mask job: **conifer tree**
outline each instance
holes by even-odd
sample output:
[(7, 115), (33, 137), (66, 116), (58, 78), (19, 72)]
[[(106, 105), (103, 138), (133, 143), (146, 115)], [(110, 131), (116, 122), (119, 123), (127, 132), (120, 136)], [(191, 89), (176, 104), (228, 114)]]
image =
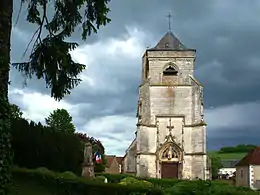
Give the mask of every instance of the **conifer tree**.
[(52, 128), (58, 131), (69, 133), (74, 133), (75, 131), (75, 127), (73, 123), (72, 118), (66, 109), (56, 109), (50, 114), (48, 118), (45, 119), (47, 125)]

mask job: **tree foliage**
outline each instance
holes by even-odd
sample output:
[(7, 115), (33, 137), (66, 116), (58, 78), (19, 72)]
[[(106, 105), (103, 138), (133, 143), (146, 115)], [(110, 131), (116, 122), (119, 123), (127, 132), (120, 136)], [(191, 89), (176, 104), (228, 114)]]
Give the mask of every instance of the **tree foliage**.
[(213, 154), (212, 153), (209, 157), (211, 161), (211, 164), (212, 178), (215, 179), (219, 176), (218, 175), (219, 169), (223, 167), (222, 166), (221, 160), (217, 155)]
[(21, 110), (18, 106), (14, 104), (10, 104), (11, 114), (11, 118), (13, 119), (17, 119), (22, 118), (23, 114)]
[(24, 119), (13, 120), (11, 129), (12, 137), (12, 146), (14, 153), (14, 164), (21, 167), (34, 168), (41, 167), (45, 167), (51, 170), (60, 171), (72, 171), (78, 173), (80, 172), (82, 160), (83, 160), (83, 146), (79, 140), (78, 137), (72, 134), (68, 134), (63, 132), (56, 131), (49, 127), (44, 126), (33, 122), (29, 122)]
[(247, 153), (252, 150), (256, 148), (257, 147), (256, 145), (248, 144), (239, 144), (239, 145), (231, 147), (232, 146), (222, 147), (219, 151), (219, 153)]
[(50, 114), (48, 118), (45, 119), (47, 125), (52, 128), (58, 131), (66, 132), (70, 133), (74, 133), (75, 131), (75, 127), (73, 123), (72, 118), (66, 109), (56, 109)]
[[(82, 31), (82, 39), (86, 40), (87, 36), (91, 35), (94, 31), (95, 34), (100, 27), (107, 24), (110, 20), (107, 16), (109, 9), (107, 6), (109, 0), (59, 0), (22, 0), (22, 3), (27, 3), (28, 12), (27, 21), (37, 25), (38, 27), (33, 37), (35, 41), (32, 48), (29, 61), (22, 63), (14, 63), (13, 65), (27, 77), (31, 78), (33, 74), (39, 79), (44, 79), (46, 82), (46, 87), (51, 88), (51, 96), (59, 100), (71, 91), (81, 80), (77, 77), (84, 69), (85, 65), (73, 61), (69, 52), (77, 47), (79, 43), (66, 41), (74, 31), (77, 26), (81, 25)], [(47, 11), (54, 11), (53, 17), (48, 17)], [(47, 33), (46, 37), (42, 38), (43, 31)], [(54, 10), (46, 10), (49, 9), (51, 4)], [(82, 13), (82, 7), (84, 11)]]
[[(83, 162), (84, 152), (84, 143), (87, 141), (91, 143), (94, 149), (93, 152), (97, 150), (104, 156), (104, 148), (102, 144), (98, 140), (89, 137), (85, 134), (75, 133), (68, 133), (61, 131), (57, 131), (50, 127), (44, 126), (40, 123), (29, 122), (24, 119), (12, 120), (12, 126), (11, 131), (13, 139), (12, 140), (12, 146), (14, 153), (14, 164), (21, 167), (32, 168), (45, 167), (51, 170), (58, 171), (58, 172), (71, 171), (77, 174), (81, 174), (81, 167)], [(100, 169), (100, 165), (95, 164), (95, 169)]]
[(106, 163), (105, 154), (105, 149), (101, 142), (92, 137), (87, 136), (87, 134), (77, 133), (76, 134), (80, 139), (83, 143), (90, 142), (92, 145), (93, 153), (93, 157), (94, 157), (94, 153), (97, 152), (100, 154), (101, 154), (102, 162), (102, 164), (100, 164), (96, 163), (95, 159), (93, 158), (94, 166), (95, 164), (94, 171), (97, 173), (104, 172), (105, 170)]
[[(21, 5), (27, 5), (27, 22), (37, 25), (37, 29), (26, 49), (27, 51), (31, 42), (34, 42), (30, 56), (27, 62), (12, 64), (28, 78), (30, 78), (34, 75), (39, 79), (43, 79), (46, 83), (46, 87), (51, 89), (51, 96), (58, 100), (62, 99), (65, 95), (70, 93), (73, 88), (80, 82), (78, 75), (82, 72), (85, 67), (84, 65), (73, 61), (69, 52), (77, 47), (79, 43), (67, 41), (74, 31), (77, 26), (82, 25), (82, 39), (84, 39), (92, 33), (96, 33), (100, 26), (107, 24), (111, 20), (106, 16), (109, 11), (107, 5), (110, 0), (20, 0)], [(10, 64), (10, 43), (12, 26), (13, 4), (14, 0), (1, 0), (0, 3), (0, 155), (0, 194), (5, 194), (7, 185), (10, 181), (11, 177), (10, 170), (12, 162), (11, 154), (10, 135), (10, 108), (8, 100), (8, 91)], [(54, 14), (50, 17), (46, 14), (54, 10)], [(47, 35), (43, 37), (43, 32)]]

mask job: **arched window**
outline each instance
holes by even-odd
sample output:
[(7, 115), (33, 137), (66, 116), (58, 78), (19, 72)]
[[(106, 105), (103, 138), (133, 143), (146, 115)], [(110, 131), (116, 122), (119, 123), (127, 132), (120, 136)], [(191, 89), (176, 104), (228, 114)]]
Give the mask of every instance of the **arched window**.
[(167, 66), (166, 67), (163, 72), (163, 75), (168, 76), (176, 76), (178, 72), (176, 68), (172, 65), (171, 64)]

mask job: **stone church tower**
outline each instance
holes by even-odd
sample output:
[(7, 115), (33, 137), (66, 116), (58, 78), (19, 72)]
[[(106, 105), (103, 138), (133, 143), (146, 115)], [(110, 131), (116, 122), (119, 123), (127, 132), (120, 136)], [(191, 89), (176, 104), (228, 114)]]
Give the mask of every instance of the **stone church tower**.
[(137, 116), (138, 118), (136, 137), (126, 152), (124, 160), (124, 172), (128, 173), (133, 172), (139, 177), (168, 178), (191, 179), (208, 179), (209, 175), (207, 168), (206, 143), (206, 124), (203, 119), (203, 88), (199, 82), (194, 78), (194, 67), (196, 50), (187, 48), (177, 39), (173, 33), (169, 31), (165, 35), (154, 48), (146, 50), (142, 59), (142, 82), (139, 88), (139, 96)]

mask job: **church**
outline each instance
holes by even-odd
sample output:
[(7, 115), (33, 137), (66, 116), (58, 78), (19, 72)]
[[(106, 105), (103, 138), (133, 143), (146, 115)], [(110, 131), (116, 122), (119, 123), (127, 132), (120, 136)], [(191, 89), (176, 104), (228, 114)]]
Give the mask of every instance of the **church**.
[(142, 80), (139, 89), (139, 97), (137, 109), (137, 116), (138, 120), (135, 138), (128, 148), (123, 161), (124, 173), (134, 174), (138, 177), (163, 178), (194, 179), (210, 179), (210, 172), (207, 166), (206, 143), (206, 125), (203, 115), (203, 87), (194, 77), (194, 70), (196, 55), (196, 50), (187, 47), (169, 30), (160, 40), (155, 47), (147, 49), (142, 58)]

